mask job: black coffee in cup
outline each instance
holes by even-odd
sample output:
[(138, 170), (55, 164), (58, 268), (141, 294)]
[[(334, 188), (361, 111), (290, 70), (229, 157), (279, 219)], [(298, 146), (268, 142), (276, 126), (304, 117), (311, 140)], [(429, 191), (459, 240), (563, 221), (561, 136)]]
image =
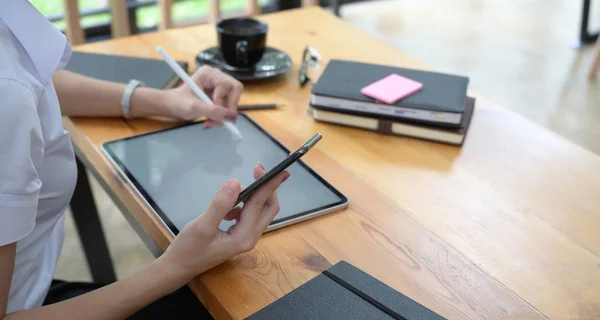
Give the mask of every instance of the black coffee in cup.
[(218, 43), (223, 57), (226, 63), (232, 66), (240, 68), (250, 68), (260, 61), (266, 49), (266, 38), (269, 26), (265, 23), (251, 18), (234, 18), (220, 21), (216, 26), (218, 34)]

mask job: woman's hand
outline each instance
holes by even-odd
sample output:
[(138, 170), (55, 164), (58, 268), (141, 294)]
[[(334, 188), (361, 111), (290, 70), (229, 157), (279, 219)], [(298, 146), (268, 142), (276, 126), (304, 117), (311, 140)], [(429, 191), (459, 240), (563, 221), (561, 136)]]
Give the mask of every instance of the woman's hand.
[(220, 125), (222, 121), (228, 121), (235, 122), (237, 115), (237, 105), (243, 89), (242, 83), (219, 70), (208, 66), (201, 66), (191, 77), (195, 82), (213, 101), (215, 105), (209, 105), (200, 100), (190, 89), (187, 84), (165, 91), (167, 107), (167, 111), (171, 117), (184, 120), (193, 120), (200, 117), (206, 117), (209, 119), (204, 122), (204, 127), (208, 128)]
[[(276, 189), (290, 176), (289, 172), (284, 171), (264, 185), (249, 198), (242, 207), (233, 207), (241, 190), (240, 183), (236, 180), (231, 180), (224, 184), (216, 194), (208, 208), (203, 214), (187, 224), (160, 258), (155, 261), (162, 265), (163, 269), (183, 277), (186, 282), (201, 273), (241, 253), (249, 251), (254, 248), (257, 242), (272, 220), (279, 211), (279, 204)], [(223, 220), (237, 220), (236, 224), (226, 232), (219, 229), (219, 225)], [(266, 173), (262, 166), (258, 165), (254, 169), (254, 176), (256, 180)]]

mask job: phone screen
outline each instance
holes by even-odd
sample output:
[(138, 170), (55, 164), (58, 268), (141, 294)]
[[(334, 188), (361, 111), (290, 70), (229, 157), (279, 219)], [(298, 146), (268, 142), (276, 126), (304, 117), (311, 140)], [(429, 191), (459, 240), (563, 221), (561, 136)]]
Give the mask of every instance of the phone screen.
[(249, 186), (244, 189), (239, 195), (235, 205), (236, 205), (246, 200), (263, 185), (283, 171), (292, 164), (299, 159), (311, 149), (317, 142), (321, 140), (322, 136), (320, 133), (316, 133), (316, 134), (297, 150), (289, 155), (289, 156), (267, 172), (261, 177), (255, 181)]

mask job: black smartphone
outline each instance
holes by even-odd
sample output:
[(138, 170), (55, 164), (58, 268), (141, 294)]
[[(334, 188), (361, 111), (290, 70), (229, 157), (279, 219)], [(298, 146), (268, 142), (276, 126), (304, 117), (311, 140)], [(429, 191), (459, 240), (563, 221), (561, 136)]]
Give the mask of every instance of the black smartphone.
[(298, 149), (292, 153), (285, 159), (263, 175), (263, 176), (256, 180), (250, 185), (241, 191), (235, 204), (236, 205), (246, 200), (257, 190), (263, 185), (278, 174), (283, 171), (293, 163), (299, 159), (309, 151), (317, 142), (321, 140), (322, 136), (320, 133), (317, 133)]

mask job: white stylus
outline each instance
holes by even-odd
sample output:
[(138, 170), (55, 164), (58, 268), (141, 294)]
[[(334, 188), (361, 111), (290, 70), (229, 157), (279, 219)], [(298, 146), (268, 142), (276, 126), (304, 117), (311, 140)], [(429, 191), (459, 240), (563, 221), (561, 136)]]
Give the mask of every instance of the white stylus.
[[(169, 56), (163, 48), (159, 46), (156, 49), (158, 52), (173, 71), (177, 74), (180, 79), (184, 81), (196, 96), (204, 102), (211, 105), (214, 105), (214, 103), (180, 66), (174, 59)], [(232, 123), (228, 121), (224, 121), (223, 123), (226, 128), (234, 135), (234, 137), (240, 140), (243, 138), (240, 132), (236, 126)]]

